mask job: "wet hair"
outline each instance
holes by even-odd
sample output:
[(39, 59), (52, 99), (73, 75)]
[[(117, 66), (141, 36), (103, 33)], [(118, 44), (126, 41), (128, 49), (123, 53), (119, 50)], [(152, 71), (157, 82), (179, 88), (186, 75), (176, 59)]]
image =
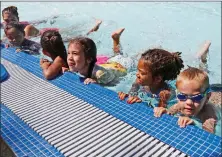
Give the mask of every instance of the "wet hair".
[(200, 89), (204, 91), (210, 86), (209, 83), (209, 78), (206, 72), (197, 68), (193, 67), (190, 67), (189, 65), (189, 67), (180, 73), (177, 79), (176, 84), (177, 89), (179, 85), (182, 81), (187, 80), (195, 80), (200, 83), (200, 87), (203, 87)]
[(71, 44), (76, 43), (78, 43), (83, 47), (84, 55), (87, 61), (88, 58), (89, 59), (91, 60), (90, 66), (89, 64), (88, 76), (85, 76), (89, 78), (92, 76), (92, 72), (96, 62), (97, 62), (97, 57), (96, 59), (97, 54), (97, 50), (95, 42), (91, 39), (86, 37), (77, 37), (73, 39), (69, 42), (68, 48)]
[(168, 80), (174, 80), (180, 72), (180, 70), (184, 67), (183, 62), (183, 61), (180, 56), (181, 52), (175, 52), (171, 53), (165, 50), (161, 49), (149, 49), (142, 54), (140, 59), (142, 59), (143, 60), (145, 65), (148, 66), (151, 71), (153, 77), (158, 76), (162, 76), (163, 81)]
[(2, 11), (2, 16), (3, 18), (4, 14), (6, 11), (9, 12), (18, 18), (18, 22), (19, 20), (18, 12), (17, 9), (18, 11), (17, 7), (13, 6), (11, 6), (4, 8)]
[(7, 34), (7, 31), (12, 28), (14, 28), (18, 30), (24, 34), (25, 37), (24, 25), (23, 27), (23, 25), (18, 23), (11, 22), (7, 24), (6, 25), (4, 29), (5, 34)]
[(55, 57), (59, 56), (64, 60), (67, 65), (68, 65), (67, 62), (67, 54), (66, 49), (61, 36), (59, 32), (54, 30), (49, 30), (47, 31), (46, 31), (42, 34), (40, 42), (43, 49), (43, 50), (47, 51), (50, 55)]

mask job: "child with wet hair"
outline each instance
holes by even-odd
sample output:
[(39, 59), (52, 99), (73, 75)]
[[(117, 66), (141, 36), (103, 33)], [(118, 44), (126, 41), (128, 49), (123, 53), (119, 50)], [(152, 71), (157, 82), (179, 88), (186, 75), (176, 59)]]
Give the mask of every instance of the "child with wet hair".
[[(25, 37), (32, 36), (37, 36), (39, 34), (39, 30), (32, 25), (31, 26), (30, 22), (25, 21), (19, 22), (18, 10), (17, 7), (13, 6), (11, 6), (4, 8), (2, 11), (2, 17), (4, 21), (4, 23), (2, 23), (2, 27), (4, 28), (8, 23), (12, 22), (16, 23), (21, 24), (22, 27), (25, 32)], [(43, 21), (36, 21), (35, 24), (39, 24), (45, 22), (45, 20), (41, 20)]]
[(210, 88), (209, 82), (209, 78), (206, 72), (197, 68), (191, 67), (189, 67), (179, 74), (179, 75), (176, 81), (178, 103), (170, 107), (168, 110), (166, 109), (159, 114), (159, 116), (163, 113), (167, 112), (167, 113), (172, 115), (179, 114), (178, 125), (183, 128), (191, 124), (195, 124), (199, 121), (201, 122), (202, 126), (203, 129), (209, 132), (214, 133), (215, 133), (215, 128), (217, 123), (221, 116), (220, 109), (218, 111), (214, 104), (212, 104), (209, 100), (212, 94)]
[[(70, 69), (64, 69), (64, 72), (68, 70), (72, 72), (75, 72), (80, 74), (86, 78), (84, 82), (84, 84), (94, 83), (98, 83), (102, 85), (114, 84), (117, 83), (119, 78), (126, 75), (127, 72), (125, 67), (124, 67), (120, 64), (116, 62), (109, 62), (98, 64), (96, 64), (97, 60), (97, 49), (95, 44), (93, 40), (89, 38), (85, 37), (77, 37), (70, 41), (70, 42), (68, 46), (68, 56), (67, 60), (69, 68)], [(118, 29), (114, 34), (119, 38), (124, 29)], [(114, 42), (117, 38), (113, 38)]]
[(5, 27), (4, 31), (9, 42), (10, 43), (5, 45), (6, 48), (11, 47), (16, 47), (16, 51), (18, 52), (23, 51), (33, 55), (38, 55), (40, 54), (39, 51), (41, 47), (39, 43), (29, 40), (25, 38), (25, 33), (22, 25), (15, 23), (8, 23)]
[(154, 116), (157, 116), (158, 112), (159, 112), (167, 107), (167, 101), (174, 97), (175, 96), (175, 92), (166, 81), (172, 80), (176, 79), (177, 75), (179, 74), (181, 69), (184, 67), (183, 62), (183, 61), (180, 56), (181, 52), (176, 52), (172, 53), (162, 49), (153, 48), (155, 49), (150, 49), (144, 52), (139, 60), (137, 69), (138, 69), (136, 76), (137, 78), (135, 82), (133, 84), (128, 94), (121, 92), (118, 93), (119, 99), (122, 100), (129, 96), (127, 103), (131, 104), (136, 102), (140, 102), (142, 101), (140, 95), (140, 93), (142, 93), (148, 97), (157, 99), (157, 107), (154, 108)]
[(68, 68), (67, 59), (67, 54), (66, 49), (63, 42), (62, 38), (59, 32), (53, 30), (49, 30), (45, 32), (42, 34), (40, 43), (41, 41), (42, 50), (43, 54), (51, 58), (52, 60), (52, 62), (46, 59), (41, 59), (40, 61), (40, 65), (43, 71), (43, 73), (46, 79), (52, 79), (62, 73), (62, 68)]

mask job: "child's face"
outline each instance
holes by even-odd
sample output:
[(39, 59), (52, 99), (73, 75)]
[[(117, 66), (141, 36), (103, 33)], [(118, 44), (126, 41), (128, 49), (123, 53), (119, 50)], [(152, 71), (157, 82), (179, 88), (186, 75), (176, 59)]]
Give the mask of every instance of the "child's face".
[(15, 28), (11, 28), (7, 30), (6, 35), (10, 43), (15, 46), (20, 46), (24, 40), (24, 34), (22, 32)]
[(137, 68), (138, 70), (136, 76), (137, 77), (136, 82), (141, 85), (144, 86), (151, 86), (153, 82), (153, 79), (151, 71), (148, 66), (144, 64), (144, 61), (140, 59), (138, 63), (138, 67)]
[(75, 72), (79, 72), (83, 71), (86, 67), (86, 61), (83, 48), (79, 43), (75, 42), (71, 44), (70, 43), (68, 50), (68, 55), (67, 60), (70, 71)]
[(11, 22), (19, 22), (17, 17), (9, 12), (8, 13), (7, 11), (3, 13), (3, 18), (4, 22), (8, 23)]
[(206, 92), (201, 90), (201, 86), (199, 82), (195, 80), (184, 80), (179, 83), (177, 88), (178, 92), (179, 93), (183, 95), (188, 96), (192, 96), (192, 98), (190, 99), (189, 97), (185, 100), (179, 100), (178, 98), (178, 103), (182, 105), (183, 107), (181, 111), (181, 113), (186, 114), (184, 115), (190, 116), (197, 115), (204, 105), (205, 104), (207, 103), (209, 96), (209, 94), (204, 96), (201, 100), (197, 101), (198, 100), (191, 100), (193, 98), (199, 94), (204, 94), (202, 93)]

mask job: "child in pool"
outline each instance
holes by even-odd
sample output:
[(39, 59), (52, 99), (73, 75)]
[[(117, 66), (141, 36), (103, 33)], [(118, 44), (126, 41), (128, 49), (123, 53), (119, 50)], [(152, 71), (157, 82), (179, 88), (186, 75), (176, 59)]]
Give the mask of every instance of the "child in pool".
[(14, 47), (18, 48), (15, 50), (18, 52), (22, 51), (30, 53), (28, 54), (38, 55), (40, 54), (39, 51), (41, 47), (40, 44), (33, 41), (29, 40), (25, 38), (25, 33), (23, 28), (22, 25), (14, 23), (8, 23), (5, 27), (4, 31), (9, 41), (9, 44), (5, 44), (6, 48), (10, 47)]
[(132, 87), (128, 94), (121, 92), (118, 93), (119, 99), (122, 100), (129, 96), (127, 103), (142, 102), (141, 98), (138, 97), (138, 93), (142, 92), (149, 97), (158, 99), (158, 104), (154, 111), (154, 115), (161, 110), (165, 108), (166, 108), (168, 99), (169, 100), (176, 95), (174, 93), (175, 91), (171, 89), (169, 85), (166, 81), (170, 80), (174, 80), (180, 72), (180, 70), (184, 67), (182, 59), (180, 57), (180, 52), (171, 53), (165, 50), (161, 49), (153, 48), (155, 49), (150, 49), (144, 52), (139, 60), (138, 65), (138, 70), (136, 76), (137, 78), (135, 83), (133, 83)]
[[(17, 7), (13, 6), (9, 6), (9, 7), (3, 9), (2, 14), (2, 15), (4, 22), (2, 25), (3, 29), (7, 23), (11, 22), (20, 23), (22, 25), (25, 32), (25, 36), (26, 38), (31, 37), (35, 37), (41, 35), (46, 31), (49, 30), (53, 30), (61, 32), (59, 33), (66, 32), (61, 29), (57, 28), (46, 28), (40, 29), (40, 30), (35, 27), (28, 22), (27, 21), (19, 22), (19, 18), (18, 14)], [(96, 25), (91, 29), (90, 30), (87, 34), (88, 35), (93, 32), (98, 30), (100, 25), (102, 22), (101, 20), (97, 20), (96, 23)], [(45, 22), (45, 20), (41, 21), (36, 21), (35, 24), (39, 24), (40, 23)], [(64, 38), (63, 40), (66, 42), (70, 40), (70, 38)], [(54, 16), (51, 18), (56, 18), (59, 16)]]
[(159, 113), (158, 118), (162, 113), (166, 112), (169, 114), (173, 115), (177, 113), (181, 114), (180, 115), (178, 121), (178, 125), (183, 128), (184, 127), (188, 125), (193, 124), (195, 119), (193, 118), (197, 118), (202, 124), (202, 128), (207, 131), (213, 133), (214, 133), (216, 124), (218, 120), (217, 113), (216, 115), (217, 110), (213, 104), (209, 102), (209, 99), (211, 95), (209, 83), (209, 79), (207, 73), (202, 70), (193, 67), (189, 67), (189, 68), (180, 73), (176, 81), (177, 93), (178, 103), (170, 107), (168, 110), (166, 109)]
[(62, 68), (68, 68), (67, 59), (67, 54), (66, 49), (63, 42), (61, 35), (60, 36), (59, 32), (53, 30), (49, 30), (45, 32), (44, 32), (42, 36), (41, 37), (41, 42), (42, 50), (43, 54), (49, 57), (54, 61), (52, 62), (51, 62), (45, 59), (40, 59), (40, 65), (43, 71), (43, 73), (46, 79), (52, 79), (59, 75), (61, 72), (62, 74)]
[[(30, 22), (25, 21), (19, 22), (18, 10), (17, 7), (13, 6), (11, 6), (4, 8), (2, 11), (2, 17), (4, 22), (2, 24), (3, 29), (9, 22), (12, 22), (21, 24), (25, 32), (25, 37), (32, 36), (37, 36), (35, 35), (39, 34), (39, 30), (33, 26)], [(32, 23), (34, 24), (38, 24), (46, 22), (46, 20), (40, 20), (42, 21), (36, 21)]]
[[(94, 41), (88, 38), (84, 37), (78, 37), (72, 40), (71, 40), (68, 46), (68, 58), (67, 60), (69, 67), (69, 71), (73, 72), (77, 72), (86, 77), (85, 81), (83, 82), (86, 84), (93, 83), (97, 83), (105, 85), (109, 84), (113, 82), (117, 82), (117, 80), (121, 77), (126, 75), (126, 68), (124, 68), (121, 64), (117, 63), (113, 63), (99, 64), (101, 65), (96, 64), (97, 60), (97, 49), (95, 44)], [(124, 29), (120, 29), (114, 32), (114, 34), (119, 38)], [(117, 38), (113, 38), (114, 42)], [(67, 71), (68, 69), (64, 69), (64, 71)]]

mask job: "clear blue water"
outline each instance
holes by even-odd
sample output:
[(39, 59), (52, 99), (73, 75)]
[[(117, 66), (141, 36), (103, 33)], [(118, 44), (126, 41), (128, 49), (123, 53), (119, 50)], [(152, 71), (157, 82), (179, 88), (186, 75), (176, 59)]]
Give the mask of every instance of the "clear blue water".
[[(210, 71), (210, 83), (221, 83), (221, 6), (220, 2), (31, 2), (1, 2), (1, 10), (10, 5), (14, 5), (18, 7), (20, 21), (27, 21), (41, 19), (55, 14), (59, 15), (54, 24), (47, 23), (38, 25), (37, 28), (50, 27), (67, 28), (71, 26), (76, 27), (69, 33), (74, 36), (84, 33), (95, 24), (94, 18), (98, 18), (104, 20), (98, 32), (94, 33), (89, 36), (96, 42), (98, 49), (98, 54), (103, 54), (112, 55), (112, 41), (110, 37), (111, 33), (116, 29), (124, 26), (126, 29), (121, 37), (121, 43), (123, 48), (123, 52), (129, 56), (132, 56), (148, 48), (161, 45), (165, 49), (171, 51), (180, 51), (184, 53), (182, 55), (185, 65), (198, 65), (198, 61), (193, 58), (195, 54), (204, 40), (211, 40), (212, 44), (210, 48), (208, 67)], [(108, 88), (115, 91), (128, 91), (131, 85), (130, 84), (135, 78), (135, 71), (128, 74), (117, 86)], [(39, 37), (35, 40), (39, 41)]]

